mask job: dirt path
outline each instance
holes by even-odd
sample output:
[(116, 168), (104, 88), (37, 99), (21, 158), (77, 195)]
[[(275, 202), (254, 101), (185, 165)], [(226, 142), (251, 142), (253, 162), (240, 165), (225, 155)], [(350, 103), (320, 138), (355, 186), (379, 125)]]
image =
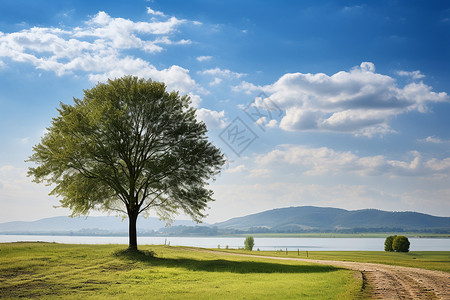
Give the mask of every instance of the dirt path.
[[(251, 257), (260, 257), (282, 260), (291, 260), (307, 262), (330, 265), (349, 269), (361, 272), (363, 278), (373, 289), (373, 295), (374, 299), (441, 299), (450, 300), (450, 274), (445, 272), (406, 267), (369, 263), (306, 259), (282, 257), (272, 257), (255, 255), (224, 252), (219, 253), (224, 254)], [(213, 251), (203, 250), (210, 253), (218, 253), (217, 251)]]

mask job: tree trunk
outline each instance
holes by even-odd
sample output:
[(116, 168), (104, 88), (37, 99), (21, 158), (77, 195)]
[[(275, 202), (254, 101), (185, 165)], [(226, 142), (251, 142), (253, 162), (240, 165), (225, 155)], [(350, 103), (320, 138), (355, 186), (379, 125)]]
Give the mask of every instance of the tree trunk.
[(134, 212), (130, 212), (128, 213), (129, 221), (129, 245), (128, 249), (131, 250), (137, 250), (137, 233), (136, 226), (138, 214)]

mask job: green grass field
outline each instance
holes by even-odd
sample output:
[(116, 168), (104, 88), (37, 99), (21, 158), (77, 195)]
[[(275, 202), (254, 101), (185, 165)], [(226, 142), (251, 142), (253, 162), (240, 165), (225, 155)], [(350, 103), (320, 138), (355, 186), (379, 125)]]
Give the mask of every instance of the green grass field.
[(154, 250), (158, 256), (152, 257), (141, 253), (135, 254), (122, 251), (125, 245), (72, 245), (48, 243), (10, 243), (0, 245), (0, 298), (53, 298), (76, 299), (84, 298), (157, 299), (303, 299), (354, 299), (361, 296), (362, 281), (355, 276), (355, 272), (328, 266), (291, 261), (277, 261), (264, 258), (249, 258), (225, 255), (220, 253), (205, 253), (192, 248), (157, 246), (142, 246), (140, 250)]
[(378, 251), (308, 251), (308, 258), (305, 251), (301, 251), (300, 254), (296, 251), (288, 251), (287, 256), (285, 251), (256, 251), (234, 250), (225, 250), (213, 249), (217, 251), (225, 251), (234, 253), (253, 254), (264, 256), (287, 257), (327, 260), (351, 261), (377, 263), (420, 268), (450, 272), (450, 251), (415, 251), (406, 253), (402, 253)]

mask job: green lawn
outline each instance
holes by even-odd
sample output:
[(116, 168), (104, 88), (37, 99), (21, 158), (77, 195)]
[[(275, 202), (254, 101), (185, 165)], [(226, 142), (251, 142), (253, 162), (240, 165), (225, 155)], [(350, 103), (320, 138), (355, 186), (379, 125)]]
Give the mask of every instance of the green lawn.
[(76, 299), (82, 298), (159, 299), (348, 299), (359, 298), (361, 291), (362, 281), (355, 276), (355, 272), (328, 266), (290, 261), (276, 261), (265, 258), (250, 258), (225, 255), (218, 253), (204, 253), (192, 248), (157, 246), (142, 246), (140, 250), (154, 250), (158, 256), (154, 257), (143, 254), (132, 254), (123, 251), (124, 245), (71, 245), (48, 243), (10, 243), (0, 245), (0, 298), (53, 298)]
[(378, 251), (308, 251), (308, 258), (306, 255), (306, 251), (301, 251), (300, 254), (296, 251), (288, 251), (287, 256), (285, 251), (251, 251), (251, 252), (243, 250), (221, 250), (235, 253), (254, 254), (265, 256), (285, 257), (304, 258), (326, 260), (354, 261), (361, 262), (379, 263), (384, 264), (420, 268), (450, 272), (450, 251), (415, 251), (406, 253), (402, 253)]

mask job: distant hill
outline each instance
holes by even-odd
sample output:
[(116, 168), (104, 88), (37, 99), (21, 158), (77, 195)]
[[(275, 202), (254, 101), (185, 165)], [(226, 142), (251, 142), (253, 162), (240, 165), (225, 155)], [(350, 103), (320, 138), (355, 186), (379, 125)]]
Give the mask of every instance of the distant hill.
[[(128, 220), (122, 221), (120, 217), (106, 216), (101, 216), (97, 217), (91, 216), (87, 218), (83, 217), (76, 217), (72, 218), (64, 216), (52, 217), (30, 222), (20, 221), (0, 223), (0, 234), (25, 234), (29, 233), (33, 234), (40, 233), (67, 233), (69, 232), (77, 234), (127, 234), (128, 232)], [(158, 230), (165, 227), (165, 223), (156, 218), (138, 218), (137, 227), (138, 232), (150, 232)], [(193, 226), (197, 225), (195, 222), (187, 220), (177, 220), (171, 225), (176, 226)]]
[[(169, 227), (165, 227), (165, 223), (156, 218), (138, 219), (137, 228), (139, 236), (207, 236), (252, 233), (265, 233), (340, 232), (344, 233), (363, 232), (403, 232), (401, 231), (440, 233), (450, 234), (450, 217), (438, 217), (416, 212), (391, 212), (372, 209), (356, 210), (351, 211), (343, 209), (307, 206), (274, 209), (241, 217), (233, 218), (227, 221), (214, 224), (197, 224), (193, 221), (185, 220), (176, 221)], [(104, 217), (73, 218), (65, 217), (53, 217), (30, 222), (14, 222), (0, 223), (0, 234), (82, 235), (93, 236), (128, 236), (128, 221), (116, 217), (106, 216)]]
[(224, 229), (246, 230), (259, 228), (261, 230), (266, 229), (272, 232), (287, 232), (322, 231), (339, 230), (343, 231), (357, 228), (360, 229), (371, 229), (371, 231), (376, 231), (376, 229), (394, 229), (406, 231), (440, 229), (450, 230), (450, 217), (438, 217), (416, 212), (391, 212), (372, 209), (367, 209), (350, 211), (344, 209), (307, 206), (274, 209), (242, 217), (233, 218), (227, 221), (213, 224), (219, 228)]

